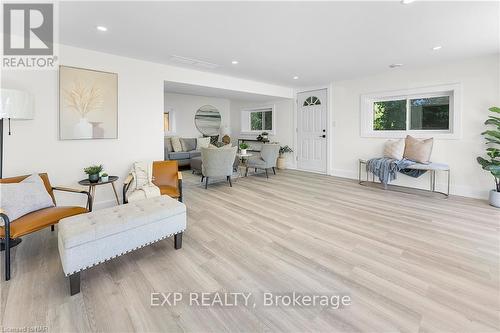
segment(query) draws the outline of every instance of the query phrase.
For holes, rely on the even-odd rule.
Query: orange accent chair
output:
[[[167,195],[173,198],[177,199],[181,202],[183,201],[182,186],[182,173],[178,169],[178,162],[175,160],[170,160],[166,161],[153,161],[152,172],[152,181],[160,190],[161,195]],[[130,175],[124,180],[123,195],[123,203],[127,203],[126,194],[133,179],[132,175]]]
[[[4,225],[0,227],[0,237],[3,241],[2,247],[5,251],[5,280],[10,280],[10,248],[12,244],[16,244],[20,242],[19,238],[26,235],[40,230],[50,226],[52,231],[54,230],[54,225],[58,223],[63,218],[85,213],[92,210],[92,202],[90,193],[86,191],[62,187],[52,187],[49,180],[47,173],[39,174],[43,181],[46,189],[55,205],[56,203],[54,191],[60,191],[84,194],[87,195],[88,211],[86,208],[77,206],[56,206],[42,209],[29,213],[18,218],[16,220],[10,221],[8,217],[4,211],[0,209],[0,217],[4,220]],[[28,175],[0,179],[0,183],[18,183],[30,176]]]

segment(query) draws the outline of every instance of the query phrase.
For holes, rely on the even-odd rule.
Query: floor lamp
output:
[[[34,118],[34,103],[33,96],[29,93],[24,91],[9,89],[1,89],[0,92],[0,141],[0,178],[3,178],[3,145],[4,119],[7,119],[8,123],[8,135],[11,135],[11,128],[10,124],[11,120],[28,120]]]
[[[3,141],[4,119],[7,119],[8,123],[8,135],[11,135],[11,128],[10,124],[11,120],[25,120],[34,118],[34,104],[32,95],[26,92],[17,90],[7,89],[1,89],[0,92],[0,179],[3,178]],[[17,245],[22,241],[19,237],[10,241],[10,247],[13,247]],[[6,249],[2,239],[0,242],[0,252]]]

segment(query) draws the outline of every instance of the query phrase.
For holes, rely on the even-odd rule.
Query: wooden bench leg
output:
[[[78,273],[71,274],[69,277],[70,283],[70,292],[71,296],[72,296],[79,293],[80,291],[80,272],[76,272]]]
[[[176,250],[181,248],[182,246],[182,237],[183,233],[181,232],[179,233],[174,235],[174,247]]]

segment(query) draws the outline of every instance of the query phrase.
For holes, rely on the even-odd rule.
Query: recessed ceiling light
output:
[[[435,51],[442,49],[441,48],[443,47],[441,46],[436,46],[431,49]]]
[[[236,60],[234,60],[231,62],[233,65],[237,65],[239,62]]]
[[[293,78],[294,80],[298,80],[300,78],[298,76],[294,76]]]
[[[401,0],[401,4],[409,4],[415,1],[416,0]]]
[[[100,31],[105,32],[108,30],[107,27],[103,26],[97,26],[96,29]]]
[[[395,68],[403,66],[403,64],[399,63],[395,63],[388,66],[391,68]]]

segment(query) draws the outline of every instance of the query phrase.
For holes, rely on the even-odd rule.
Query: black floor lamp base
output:
[[[22,242],[22,239],[20,238],[13,238],[15,239],[10,239],[10,248],[12,248],[18,245]],[[5,244],[3,239],[1,239],[0,242],[0,252],[3,251],[5,251]]]

